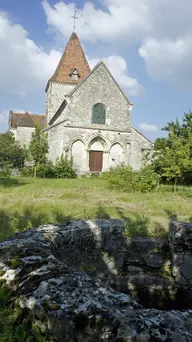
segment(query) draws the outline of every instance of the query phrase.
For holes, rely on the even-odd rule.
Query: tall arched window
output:
[[[99,124],[104,125],[106,120],[106,112],[105,108],[103,104],[98,103],[94,105],[92,109],[92,124]]]

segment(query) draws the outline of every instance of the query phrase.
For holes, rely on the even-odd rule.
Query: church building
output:
[[[114,167],[123,162],[132,166],[134,170],[139,170],[142,165],[143,156],[145,152],[153,149],[153,143],[131,125],[131,112],[133,105],[128,99],[115,80],[105,64],[101,60],[91,71],[76,33],[72,33],[70,39],[53,76],[49,80],[46,87],[46,114],[42,115],[26,113],[17,113],[10,111],[9,120],[9,130],[13,132],[17,141],[24,145],[29,145],[32,133],[35,129],[36,124],[40,125],[43,131],[48,133],[49,149],[48,159],[54,161],[63,154],[73,158],[74,165],[78,173],[100,172],[109,170],[110,167]]]

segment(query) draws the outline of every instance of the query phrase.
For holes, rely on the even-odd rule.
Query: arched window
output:
[[[103,105],[99,103],[97,104],[95,104],[92,109],[92,124],[99,124],[103,125],[105,124],[106,116],[106,111],[104,105]]]

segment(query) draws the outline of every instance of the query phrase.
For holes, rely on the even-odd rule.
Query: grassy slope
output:
[[[110,218],[125,218],[128,222],[128,233],[131,235],[150,235],[157,236],[166,234],[168,230],[168,224],[171,219],[186,221],[192,220],[192,188],[183,188],[174,195],[170,188],[164,187],[157,193],[142,194],[140,193],[126,193],[108,190],[106,181],[100,178],[90,179],[85,178],[70,180],[42,179],[20,178],[17,180],[0,180],[0,240],[11,235],[15,232],[24,230],[41,224],[50,223],[62,223],[69,219]]]

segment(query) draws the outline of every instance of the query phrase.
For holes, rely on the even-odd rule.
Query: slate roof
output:
[[[46,127],[47,123],[47,119],[46,115],[36,114],[29,114],[28,112],[24,113],[19,113],[10,111],[9,124],[10,127],[12,128],[16,128],[17,126],[28,127],[35,127],[36,124],[40,126],[42,128]]]
[[[64,52],[58,65],[54,74],[49,81],[52,81],[60,83],[65,83],[76,84],[80,82],[89,74],[90,70],[90,68],[79,40],[76,33],[74,31],[71,36]],[[70,76],[75,68],[78,72],[79,76],[79,80],[73,80]]]

